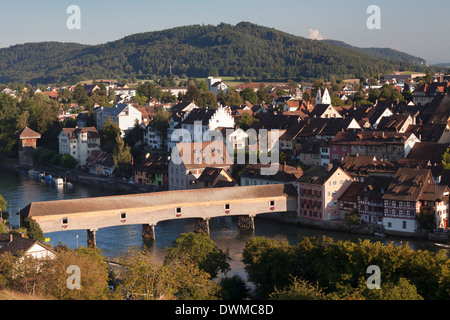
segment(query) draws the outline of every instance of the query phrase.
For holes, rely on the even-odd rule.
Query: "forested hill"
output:
[[[350,45],[344,42],[335,40],[329,40],[325,40],[325,42],[349,49],[369,55],[373,57],[380,58],[397,61],[401,61],[417,65],[424,65],[427,63],[424,59],[417,57],[411,55],[400,51],[388,48],[362,48]]]
[[[93,46],[69,43],[47,42],[18,45],[0,50],[0,83],[18,82],[41,83],[57,83],[63,81],[71,83],[80,80],[96,78],[128,78],[133,75],[137,77],[156,75],[168,75],[171,66],[172,73],[180,75],[185,74],[190,77],[205,77],[211,75],[256,77],[261,79],[278,78],[306,79],[311,78],[327,78],[331,75],[355,77],[407,69],[418,69],[419,67],[403,61],[396,61],[373,57],[357,51],[320,41],[311,40],[289,34],[273,29],[246,22],[242,22],[234,26],[229,24],[184,26],[161,31],[135,34],[119,40]]]

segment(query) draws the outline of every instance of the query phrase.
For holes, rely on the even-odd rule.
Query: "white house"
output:
[[[185,142],[206,141],[211,141],[216,139],[217,131],[214,129],[221,128],[234,128],[235,123],[230,110],[228,107],[220,107],[217,109],[209,109],[199,108],[191,110],[188,114],[185,114],[180,123],[180,127],[181,131],[179,131],[177,136]],[[179,140],[175,142],[181,142]]]
[[[117,104],[113,107],[100,107],[96,109],[94,114],[96,123],[96,127],[98,130],[102,130],[106,122],[110,119],[114,123],[118,124],[119,128],[124,136],[126,131],[133,129],[136,121],[140,124],[142,123],[142,113],[137,109],[130,104],[122,103],[121,104]]]
[[[17,255],[22,254],[25,256],[32,257],[37,259],[46,258],[53,258],[56,256],[56,252],[37,241],[29,238],[25,238],[19,235],[7,234],[0,234],[0,254],[7,252],[11,253],[13,255]]]
[[[208,77],[206,81],[207,81],[208,86],[208,90],[212,92],[217,95],[221,89],[225,94],[227,92],[228,88],[228,87],[224,82],[223,83],[221,78]]]
[[[85,127],[81,128],[75,127],[77,128],[63,128],[58,136],[59,142],[59,154],[68,154],[77,159],[79,165],[83,167],[86,163],[86,160],[91,152],[95,150],[100,150],[100,135],[95,127]]]

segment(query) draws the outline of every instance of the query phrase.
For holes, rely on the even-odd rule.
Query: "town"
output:
[[[41,110],[28,110],[15,114],[13,134],[2,136],[4,152],[11,158],[17,155],[20,168],[31,175],[53,176],[53,182],[61,185],[76,181],[118,186],[128,193],[213,189],[220,195],[220,188],[240,188],[252,186],[289,185],[297,198],[295,217],[289,216],[285,222],[341,230],[343,226],[357,226],[377,236],[398,235],[429,240],[445,248],[449,239],[448,233],[450,178],[450,84],[443,74],[401,72],[367,79],[333,79],[298,83],[292,80],[277,83],[227,80],[215,76],[201,79],[174,76],[128,83],[102,79],[65,86],[3,86],[0,96],[3,105],[33,101]],[[33,256],[55,256],[55,251],[30,240],[27,250]],[[4,243],[25,242],[24,238],[10,235],[0,238]],[[274,172],[266,172],[267,167],[276,167]],[[270,202],[271,211],[275,209],[275,202]],[[121,222],[126,221],[126,214],[122,213]],[[0,252],[5,252],[9,246],[2,246]],[[63,228],[69,224],[63,219]]]
[[[183,81],[186,86],[165,87],[148,82],[132,87],[126,84],[121,86],[112,81],[100,81],[69,87],[47,87],[47,91],[35,90],[34,95],[41,95],[64,106],[57,115],[59,120],[64,126],[57,136],[59,156],[71,156],[71,167],[99,177],[120,176],[130,184],[148,187],[155,191],[293,183],[299,194],[299,218],[328,222],[337,220],[380,225],[386,230],[413,234],[420,230],[445,230],[448,226],[450,170],[450,128],[448,122],[450,118],[449,82],[441,75],[400,73],[375,79],[334,80],[328,84],[322,81],[301,85],[294,82],[270,84],[260,83],[237,83],[232,87],[220,78]],[[52,155],[39,159],[46,145],[39,145],[40,134],[27,127],[20,132],[19,161],[32,169],[35,162],[49,165]],[[280,154],[276,173],[269,175],[262,173],[263,164],[256,161],[235,162],[239,153],[251,157],[251,140],[268,140],[267,149],[277,148]],[[227,154],[226,161],[207,161],[202,153],[214,136],[211,131],[223,136],[223,149]],[[102,97],[114,98],[113,106],[83,105],[76,103],[76,94],[86,97],[102,92]],[[180,163],[175,164],[171,155],[183,153],[182,148],[187,150]],[[200,146],[194,143],[194,129],[200,132],[203,141]],[[14,90],[5,87],[1,92],[15,96]],[[185,133],[183,137],[172,137],[177,130]],[[168,82],[176,83],[173,77]]]

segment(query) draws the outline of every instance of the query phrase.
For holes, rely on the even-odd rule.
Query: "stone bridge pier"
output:
[[[97,229],[91,229],[93,230],[88,229],[87,232],[87,243],[89,248],[96,248],[96,240],[95,236]]]

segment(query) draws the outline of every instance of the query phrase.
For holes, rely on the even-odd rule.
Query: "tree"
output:
[[[113,156],[115,167],[116,167],[115,172],[116,175],[124,177],[130,177],[132,174],[132,160],[131,147],[125,144],[124,140],[122,139],[120,135],[117,135],[115,139],[115,147],[113,151]]]
[[[78,162],[74,157],[68,154],[62,154],[60,158],[60,164],[65,168],[69,169],[73,169],[77,166]]]
[[[253,88],[249,87],[245,89],[240,93],[243,101],[248,101],[252,104],[254,105],[258,103],[258,97]]]
[[[28,238],[43,242],[45,238],[43,232],[38,223],[34,221],[31,217],[26,217],[24,220],[24,227],[25,227],[27,231],[26,231]]]
[[[217,98],[215,94],[209,91],[205,92],[202,92],[199,97],[196,101],[196,103],[200,108],[204,108],[217,109],[218,105],[217,104]]]
[[[417,217],[417,222],[418,220],[419,225],[422,229],[431,231],[437,227],[436,217],[435,210],[433,207],[424,207],[422,205],[419,213]]]
[[[105,152],[109,153],[113,153],[113,151],[116,147],[116,137],[121,134],[121,131],[118,125],[118,124],[112,122],[112,121],[109,117],[103,127],[103,129],[101,132],[101,145],[102,145]]]
[[[237,123],[242,130],[246,130],[250,128],[252,124],[256,121],[258,121],[260,120],[252,116],[249,112],[244,112],[236,121]]]
[[[190,102],[195,102],[200,97],[200,93],[196,86],[189,86],[186,92],[186,94],[184,98],[185,101]]]
[[[444,169],[450,169],[450,148],[448,148],[444,154],[442,156],[442,162],[441,160]]]
[[[40,279],[42,284],[38,292],[59,300],[101,300],[108,299],[110,296],[108,285],[108,268],[99,249],[81,247],[75,250],[56,247],[57,255],[52,259],[47,259],[40,269]],[[67,282],[69,275],[67,272],[69,266],[75,266],[79,268],[80,272],[80,289],[68,289]]]
[[[245,280],[238,275],[234,275],[231,277],[225,277],[220,280],[220,289],[219,293],[222,300],[246,300],[249,296],[249,289],[247,285]]]
[[[186,233],[181,235],[172,245],[168,250],[168,253],[165,259],[165,264],[169,264],[177,261],[185,263],[192,263],[200,269],[208,273],[211,278],[215,278],[219,272],[225,273],[230,270],[230,266],[228,262],[231,259],[228,252],[224,252],[218,248],[216,244],[210,239],[208,235],[201,233]]]
[[[0,193],[0,214],[1,212],[0,218],[5,220],[9,218],[9,215],[7,211],[7,203],[6,201]]]

